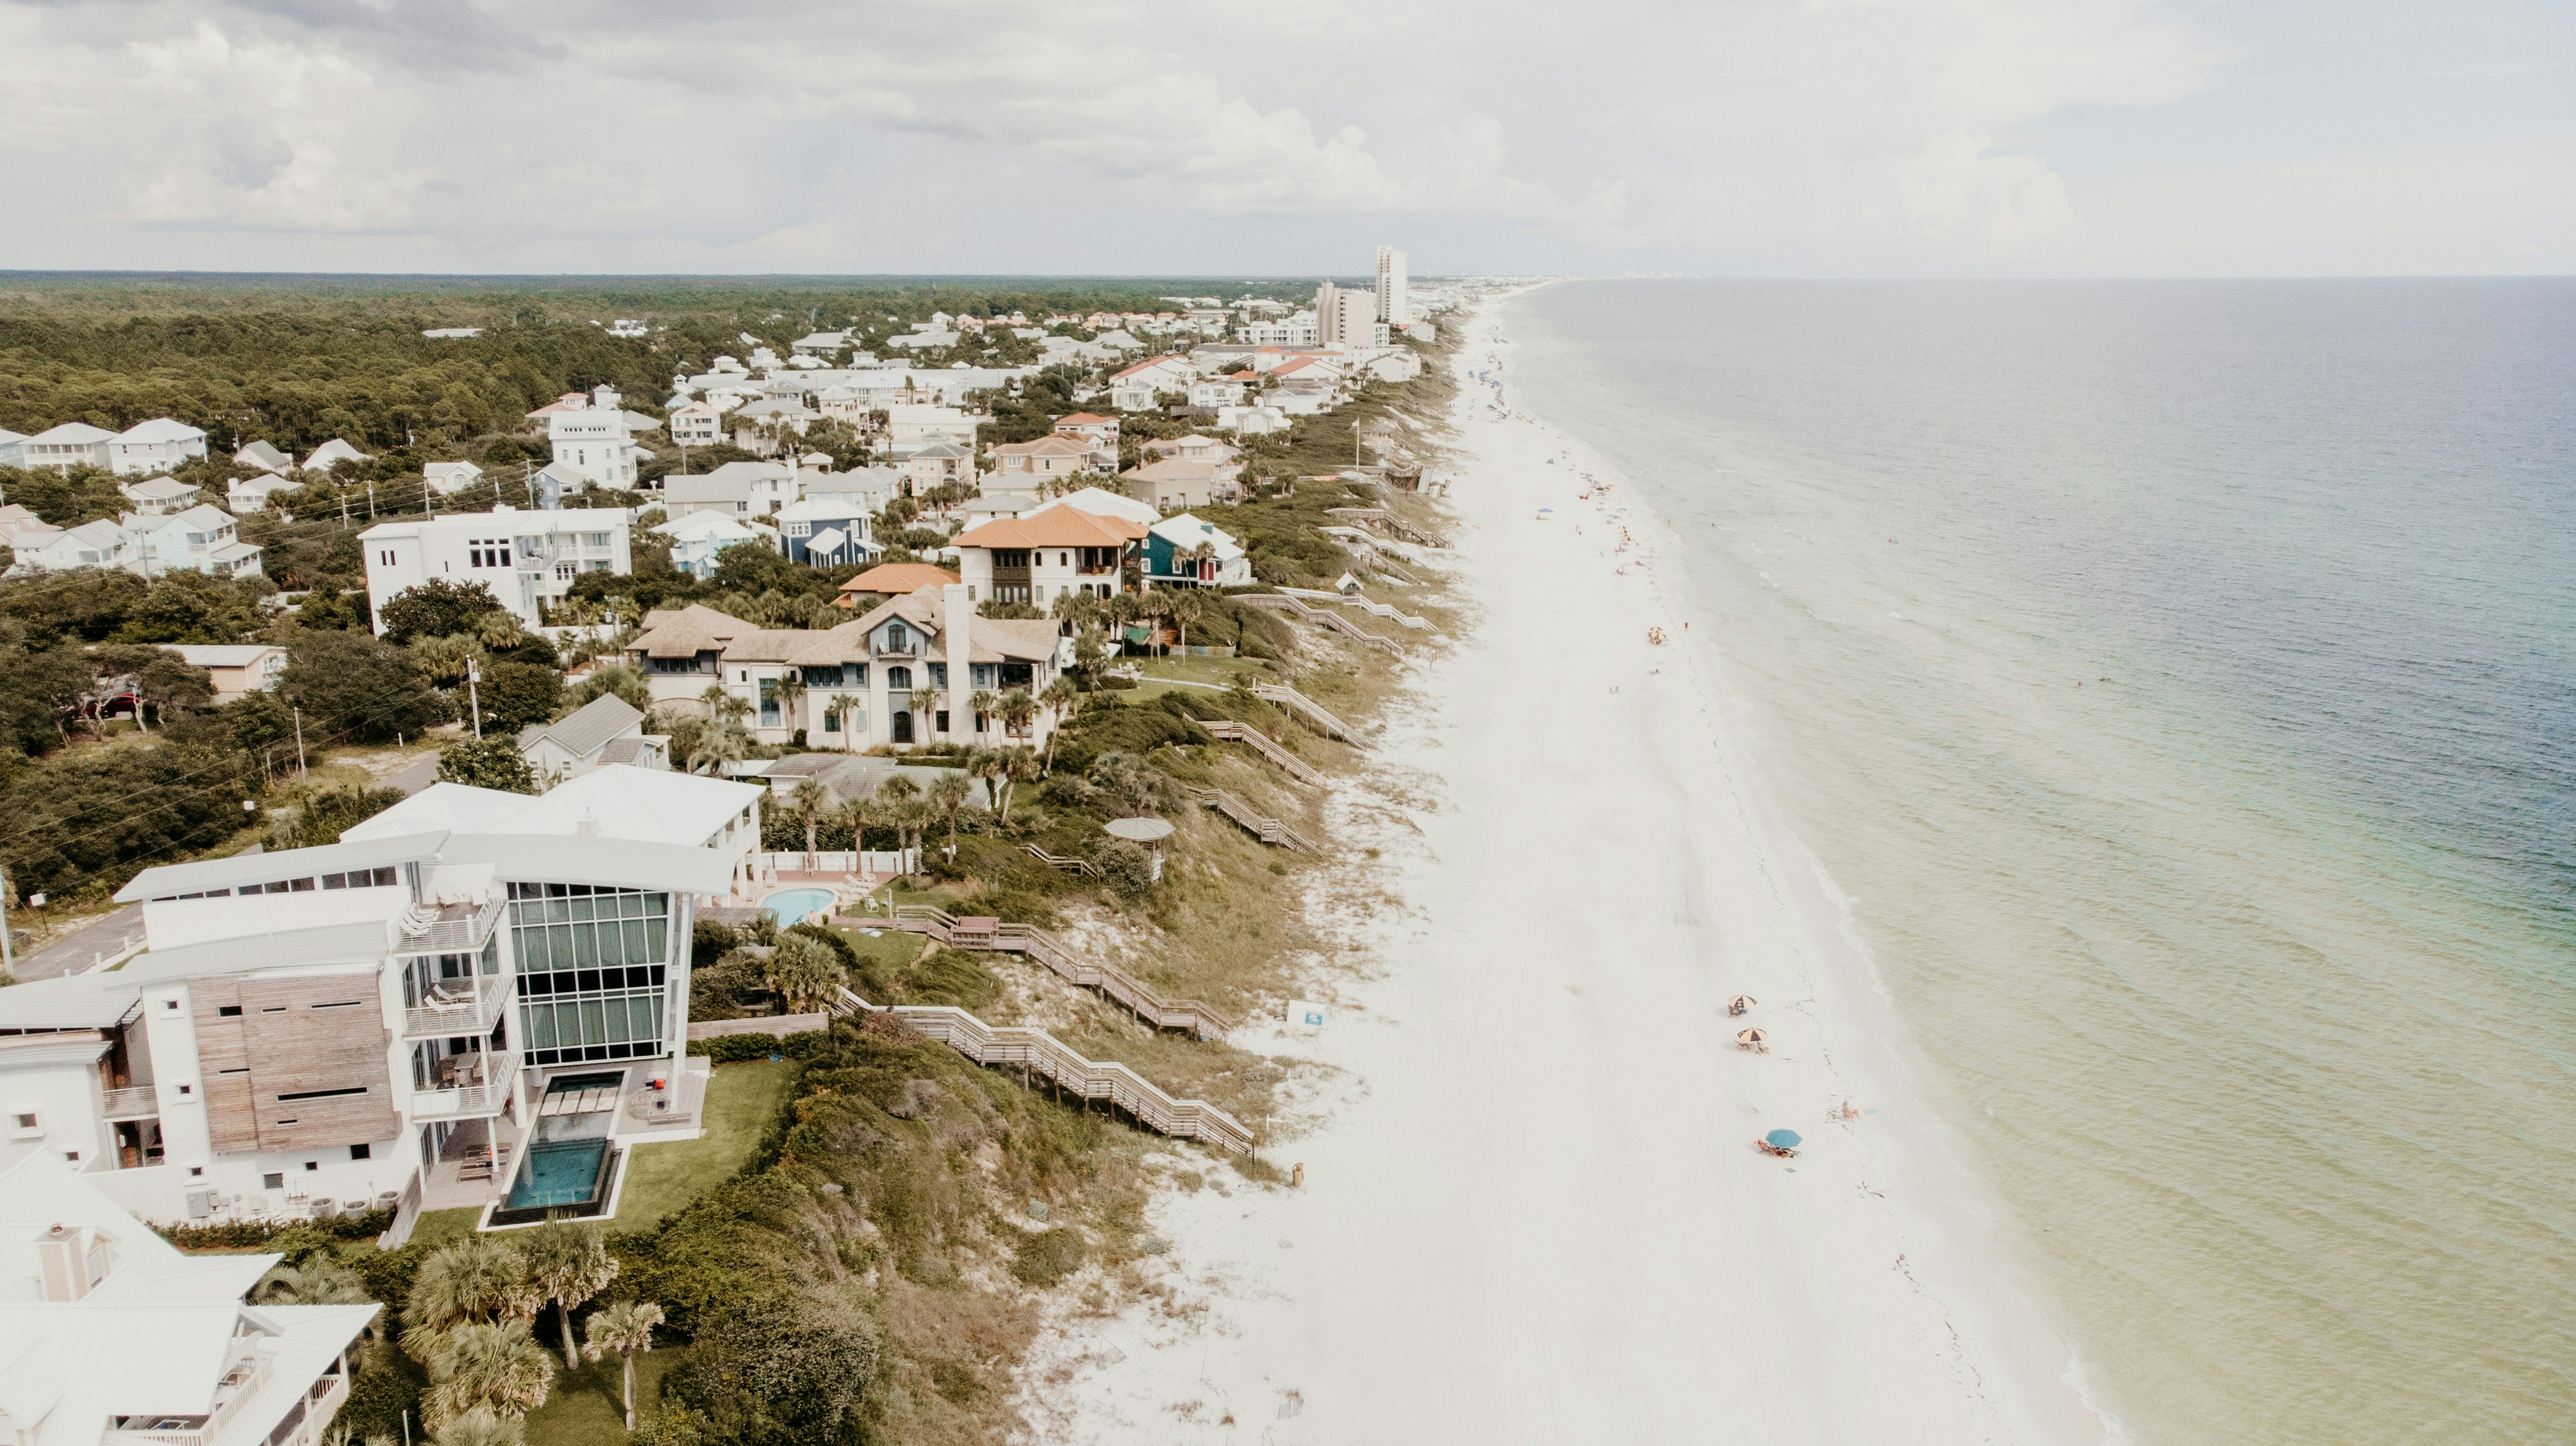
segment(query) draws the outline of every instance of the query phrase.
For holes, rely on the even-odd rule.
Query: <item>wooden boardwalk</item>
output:
[[[1255,684],[1251,690],[1258,698],[1274,703],[1323,733],[1364,749],[1368,747],[1360,738],[1353,727],[1294,688],[1278,684]]]
[[[1319,854],[1326,852],[1322,847],[1300,834],[1283,821],[1260,813],[1237,795],[1224,790],[1180,784],[1180,788],[1194,800],[1214,808],[1267,843]]]
[[[1242,743],[1285,771],[1304,782],[1320,785],[1326,781],[1325,776],[1252,726],[1224,719],[1201,720],[1201,725],[1211,736],[1220,740]]]
[[[1427,619],[1405,613],[1395,607],[1355,594],[1345,594],[1313,589],[1283,587],[1278,590],[1284,595],[1303,599],[1358,607],[1365,612],[1394,621],[1408,629],[1421,630],[1432,626]]]
[[[1282,594],[1247,594],[1234,595],[1233,601],[1273,610],[1283,610],[1330,630],[1339,632],[1363,644],[1399,658],[1404,656],[1402,648],[1391,640],[1369,632],[1337,612],[1313,607],[1299,598]]]
[[[1199,1000],[1166,999],[1118,966],[1083,960],[1048,934],[1032,927],[985,918],[960,918],[928,905],[900,905],[892,926],[900,930],[924,934],[943,945],[976,952],[1012,952],[1026,955],[1075,985],[1102,993],[1157,1029],[1183,1029],[1202,1039],[1220,1039],[1234,1027],[1234,1021]]]
[[[1020,1070],[1025,1084],[1039,1077],[1087,1102],[1100,1101],[1125,1113],[1143,1127],[1176,1138],[1193,1139],[1228,1150],[1250,1153],[1255,1143],[1251,1132],[1225,1112],[1203,1101],[1176,1099],[1123,1064],[1090,1060],[1041,1029],[990,1025],[964,1010],[945,1006],[877,1006],[843,986],[832,1010],[837,1015],[888,1013],[927,1037],[945,1044],[982,1066]]]

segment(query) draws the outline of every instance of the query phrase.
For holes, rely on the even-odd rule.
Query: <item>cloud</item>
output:
[[[2225,216],[2188,229],[2096,207],[2122,180],[2101,135],[2149,152],[2269,42],[2217,29],[2237,13],[2160,0],[1598,0],[1575,13],[1531,0],[1402,7],[1348,0],[1215,10],[1174,0],[959,0],[939,6],[654,0],[0,0],[0,51],[12,56],[12,104],[0,110],[0,187],[53,197],[45,207],[0,208],[0,264],[544,269],[1175,270],[1359,268],[1370,241],[1418,236],[1447,253],[1418,267],[1649,266],[1877,274],[2132,261],[2144,235],[2224,232]],[[2453,40],[2441,67],[2480,76],[2531,48]],[[2212,169],[2241,133],[2213,128],[2193,164]],[[2547,65],[2478,85],[2550,86]]]

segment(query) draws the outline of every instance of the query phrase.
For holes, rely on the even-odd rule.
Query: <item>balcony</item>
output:
[[[104,1118],[110,1121],[131,1120],[154,1117],[159,1114],[156,1090],[152,1085],[104,1089]]]
[[[413,907],[399,923],[401,938],[394,951],[401,954],[467,954],[479,952],[494,932],[506,909],[506,899],[496,897],[480,906],[468,903]]]
[[[443,1083],[413,1091],[411,1113],[415,1119],[452,1119],[497,1115],[508,1101],[522,1060],[517,1051],[493,1051],[459,1056],[441,1062]]]
[[[405,1009],[403,1035],[406,1039],[487,1036],[506,1016],[516,994],[515,976],[504,973],[481,976],[479,981],[459,980],[443,982],[448,988],[434,987],[426,992],[418,1003]]]

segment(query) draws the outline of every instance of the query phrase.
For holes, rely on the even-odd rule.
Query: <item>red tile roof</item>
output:
[[[861,572],[843,583],[838,590],[841,594],[872,593],[893,596],[907,595],[925,586],[943,586],[957,583],[962,579],[947,570],[925,563],[885,563]],[[840,601],[846,606],[852,605],[845,595]]]
[[[1147,529],[1123,518],[1095,515],[1073,507],[1055,507],[1019,519],[999,519],[976,527],[955,538],[953,545],[964,548],[1089,547],[1116,547],[1144,538]]]

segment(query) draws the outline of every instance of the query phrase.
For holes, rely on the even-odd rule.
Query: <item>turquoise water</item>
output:
[[[1960,1126],[2112,1410],[2147,1442],[2515,1442],[2567,1437],[2576,1381],[2576,815],[2576,283],[2466,282],[2006,284],[1601,283],[1552,287],[1512,303],[1516,398],[1614,458],[1686,545],[1662,561],[1751,711],[1758,766],[1840,887]]]
[[[509,1210],[540,1208],[587,1203],[592,1200],[598,1184],[600,1168],[609,1143],[603,1138],[562,1141],[542,1141],[530,1145],[525,1163],[502,1207]]]
[[[812,913],[831,909],[836,896],[828,889],[802,888],[777,892],[765,897],[761,904],[783,926],[802,921]]]

